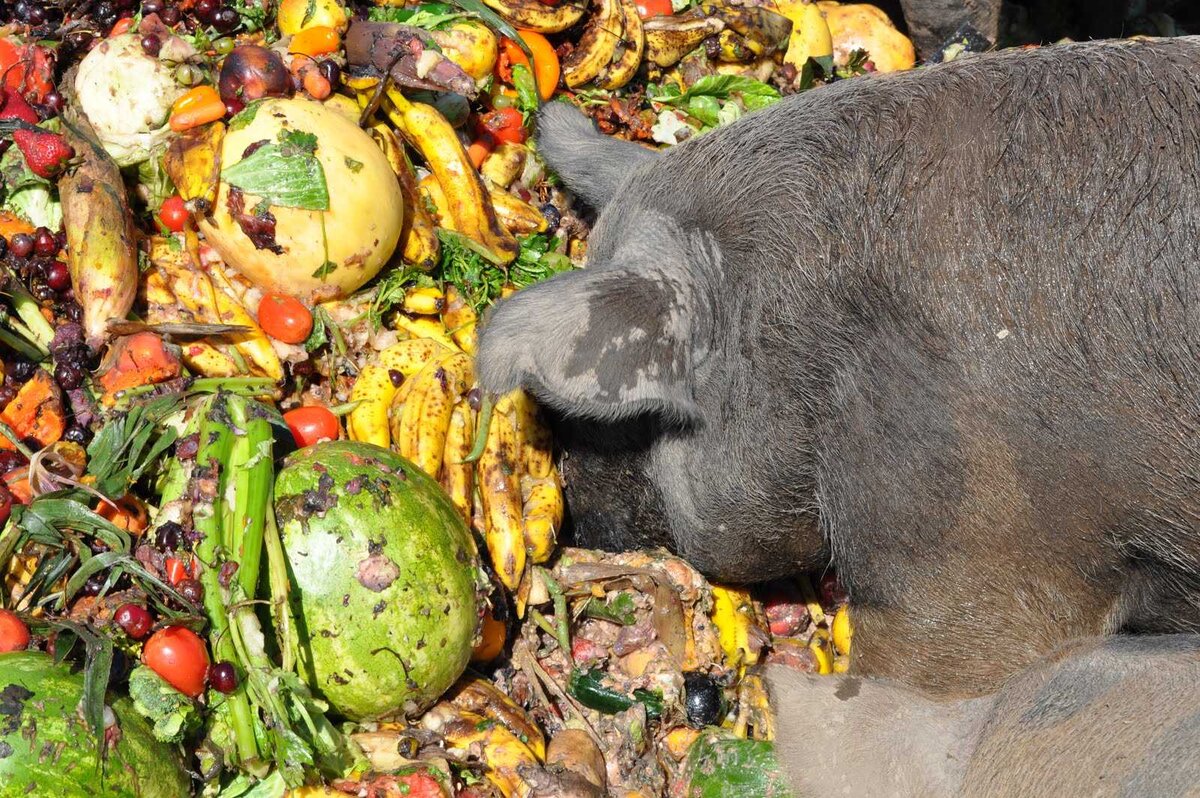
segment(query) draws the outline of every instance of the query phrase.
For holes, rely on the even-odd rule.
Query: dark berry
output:
[[[219,7],[218,0],[198,0],[193,10],[199,20],[206,23],[211,23],[213,15]]]
[[[48,287],[57,292],[61,292],[70,287],[71,283],[69,271],[66,265],[57,260],[52,262],[46,271],[45,279]]]
[[[171,6],[164,9],[159,15],[162,22],[169,27],[176,25],[180,21],[181,13],[178,7]]]
[[[209,683],[213,688],[222,693],[228,694],[236,690],[239,682],[236,670],[232,663],[225,661],[212,665],[209,672]]]
[[[103,28],[111,27],[116,22],[117,12],[112,3],[105,0],[94,5],[92,17]]]
[[[112,0],[115,8],[122,11],[133,9],[134,0]]]
[[[6,474],[24,465],[28,462],[25,456],[15,450],[0,450],[0,474]]]
[[[236,98],[231,98],[224,102],[226,113],[231,116],[235,115],[245,108],[245,104]]]
[[[685,677],[685,705],[688,721],[696,728],[718,724],[723,713],[723,696],[721,688],[708,676],[702,673],[687,673]]]
[[[547,226],[550,231],[556,230],[561,222],[561,213],[557,207],[551,203],[546,203],[540,206],[540,209],[547,222]]]
[[[66,429],[62,438],[65,441],[81,445],[85,445],[91,437],[89,432],[86,428],[79,426],[73,426]]]
[[[54,370],[54,377],[56,382],[65,390],[73,390],[80,387],[83,383],[84,379],[82,371],[76,366],[64,363],[58,363]]]
[[[5,484],[0,481],[0,525],[6,523],[10,515],[13,502],[13,497]]]
[[[162,0],[145,0],[142,4],[142,11],[143,15],[158,14],[164,10],[164,4]]]
[[[39,227],[35,232],[34,246],[36,254],[45,257],[49,257],[55,255],[58,250],[58,245],[56,236],[47,227]]]
[[[56,91],[52,91],[45,95],[43,102],[43,106],[48,116],[57,116],[63,111],[64,105],[64,100],[61,94]]]
[[[8,249],[8,242],[6,238],[0,235],[0,258],[2,258],[6,253]]]
[[[29,286],[30,292],[38,301],[46,301],[53,300],[56,296],[57,292],[50,288],[44,279],[40,277],[33,277],[30,281]]]
[[[130,637],[136,640],[144,638],[150,630],[152,623],[152,618],[148,610],[137,604],[128,603],[119,607],[114,616],[114,620],[126,633]]]
[[[112,659],[110,664],[109,681],[109,686],[117,686],[127,682],[129,676],[133,668],[133,661],[131,657],[120,649],[114,649]]]
[[[237,28],[240,23],[240,16],[235,9],[226,7],[214,12],[211,23],[216,30],[223,33],[228,33]]]
[[[158,528],[155,538],[155,544],[157,548],[163,551],[175,551],[179,549],[183,541],[183,529],[181,525],[173,521],[167,521]]]
[[[35,246],[35,241],[34,236],[26,233],[19,233],[13,235],[9,243],[9,248],[14,257],[23,259],[28,257],[34,252]]]
[[[203,599],[204,592],[203,587],[197,579],[182,579],[176,586],[177,590],[184,599],[194,604],[200,603]]]
[[[15,382],[22,383],[27,381],[36,373],[37,365],[28,360],[22,358],[16,359],[9,366],[8,373]]]
[[[340,81],[341,73],[341,69],[337,63],[331,60],[322,60],[319,65],[321,75],[335,88]]]
[[[88,579],[84,584],[81,590],[82,594],[86,596],[95,596],[99,595],[107,579],[107,574],[95,574]]]
[[[162,41],[158,36],[152,35],[146,35],[141,38],[140,43],[142,49],[145,54],[152,57],[157,57],[162,47]]]

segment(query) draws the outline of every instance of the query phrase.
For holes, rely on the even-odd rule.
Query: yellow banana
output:
[[[447,435],[454,406],[473,381],[471,360],[463,353],[455,353],[444,359],[430,362],[419,374],[412,378],[413,386],[398,416],[393,416],[393,440],[400,454],[410,460],[433,478],[437,478],[441,469]]]
[[[495,148],[484,160],[480,168],[482,176],[495,185],[506,189],[519,177],[523,170],[529,155],[529,149],[523,144],[515,142],[502,142],[497,144]]]
[[[550,477],[538,478],[526,476],[521,479],[522,493],[524,498],[523,515],[524,537],[529,559],[536,564],[545,563],[554,552],[557,539],[557,533],[562,524],[564,509],[562,490],[557,473],[552,473]]]
[[[841,606],[836,610],[831,626],[832,641],[837,654],[846,655],[850,653],[853,633],[847,606]]]
[[[477,750],[485,769],[485,777],[507,798],[520,798],[530,795],[532,788],[519,773],[522,766],[537,767],[540,761],[533,751],[502,723],[492,721],[483,715],[442,703],[426,713],[421,722],[424,727],[441,735],[450,751],[463,755]]]
[[[556,6],[547,5],[539,0],[484,0],[485,4],[497,12],[504,18],[518,27],[536,31],[542,33],[556,33],[571,27],[581,19],[587,7],[587,0],[568,0]]]
[[[574,89],[596,80],[613,59],[621,28],[621,8],[618,0],[594,0],[599,9],[592,16],[575,48],[562,62],[562,74],[567,87]]]
[[[396,389],[387,369],[380,365],[368,364],[361,369],[350,393],[349,401],[358,403],[347,416],[347,433],[351,440],[368,442],[386,448],[390,443],[388,414]]]
[[[431,340],[453,351],[457,350],[457,346],[449,336],[448,332],[439,318],[430,316],[410,317],[402,313],[396,313],[391,320],[394,325],[414,338]]]
[[[397,371],[407,379],[421,370],[428,362],[436,357],[443,358],[452,354],[455,350],[431,338],[414,338],[399,342],[383,350],[378,357],[378,364],[385,369]]]
[[[252,365],[252,370],[277,381],[283,378],[283,368],[278,356],[266,335],[258,325],[256,321],[236,298],[237,294],[235,289],[221,269],[213,267],[208,273],[213,285],[217,311],[221,323],[248,327],[250,331],[234,336],[234,344],[237,349]]]
[[[446,214],[453,220],[453,229],[483,246],[498,263],[505,264],[511,262],[520,250],[517,241],[499,222],[481,177],[472,165],[452,126],[434,107],[419,103],[410,102],[396,88],[389,87],[386,92],[385,110],[402,133],[422,154],[447,200]]]
[[[445,288],[445,301],[441,318],[452,339],[465,353],[473,357],[476,351],[477,341],[477,315],[472,307],[466,301],[457,287],[451,284]]]
[[[519,440],[509,414],[511,395],[505,395],[496,402],[483,452],[478,462],[478,481],[483,510],[485,539],[493,566],[500,580],[509,590],[516,591],[526,567],[526,553],[522,520],[522,503],[519,462]]]
[[[809,645],[809,649],[813,653],[817,666],[819,675],[827,675],[833,672],[834,661],[828,647],[815,638]]]
[[[143,272],[141,294],[146,306],[145,320],[152,324],[190,321],[182,312],[177,299],[167,284],[161,272],[155,268]],[[218,348],[205,341],[195,340],[180,344],[181,358],[191,373],[207,377],[228,377],[237,375],[239,371],[236,363]]]
[[[541,211],[506,190],[493,186],[489,186],[489,195],[497,217],[506,229],[515,234],[528,234],[546,231],[548,223]]]
[[[193,207],[195,212],[203,214],[208,213],[215,203],[220,181],[221,160],[220,155],[226,129],[223,123],[218,122],[188,130],[173,137],[163,157],[163,166],[182,198]]]
[[[833,52],[833,44],[829,26],[819,7],[815,3],[798,0],[774,0],[774,10],[792,20],[792,27],[785,56],[784,63],[791,65],[798,71],[802,69],[810,57],[816,59],[831,57]]]
[[[431,271],[438,262],[440,247],[433,219],[418,195],[415,173],[402,143],[393,131],[382,124],[372,125],[371,134],[387,157],[396,175],[405,204],[406,214],[401,236],[401,252],[402,260],[425,271]]]
[[[474,486],[474,464],[463,462],[470,452],[475,431],[475,416],[466,399],[461,399],[455,404],[446,436],[442,463],[441,482],[452,501],[469,526],[472,514],[472,497]]]
[[[462,710],[476,713],[502,724],[526,744],[539,761],[544,760],[546,755],[546,743],[543,733],[520,706],[491,682],[478,676],[470,676],[462,679],[451,691],[450,703]]]
[[[622,88],[632,79],[641,63],[645,45],[645,39],[641,18],[638,13],[636,4],[631,0],[619,0],[620,14],[622,21],[622,32],[614,59],[602,72],[597,83],[601,88],[611,90]]]
[[[520,441],[520,459],[525,472],[536,478],[548,478],[553,470],[552,438],[549,430],[542,421],[537,404],[529,394],[523,391],[515,391],[511,394],[509,404],[511,408],[513,421]]]
[[[740,671],[758,661],[759,649],[751,644],[750,638],[753,621],[753,607],[749,593],[741,589],[712,585],[713,604],[712,619],[718,630],[719,642],[724,653],[727,666]]]
[[[674,65],[706,39],[721,32],[725,27],[724,22],[716,18],[692,13],[688,15],[662,15],[643,22],[643,31],[645,39],[645,60],[661,68],[666,68]]]
[[[440,313],[444,306],[444,294],[441,289],[434,286],[412,286],[405,291],[402,307],[406,313],[414,315],[435,315]]]

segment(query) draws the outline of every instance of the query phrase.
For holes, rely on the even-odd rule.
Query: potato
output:
[[[854,4],[842,5],[835,2],[819,2],[819,6],[828,24],[833,42],[835,64],[845,64],[853,51],[859,49],[867,51],[878,72],[891,72],[912,68],[915,62],[915,52],[911,41],[894,27],[885,12],[870,4]]]
[[[385,156],[368,135],[339,111],[305,99],[267,99],[232,120],[222,146],[222,178],[211,217],[200,222],[200,229],[225,261],[262,290],[289,294],[309,303],[341,298],[361,287],[379,272],[397,246],[404,217],[404,205],[398,182]],[[257,236],[257,245],[230,212],[230,180],[244,180],[233,169],[244,159],[247,148],[257,143],[279,145],[282,132],[310,133],[316,137],[315,158],[322,168],[328,193],[328,210],[310,210],[271,202],[264,206],[261,197],[248,190],[242,191],[242,211],[251,230],[254,217],[269,212],[275,219],[274,236]]]

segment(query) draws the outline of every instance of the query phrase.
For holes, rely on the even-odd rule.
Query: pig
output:
[[[767,683],[775,706],[777,756],[797,798],[834,795],[903,798],[1023,798],[1038,795],[1139,798],[1200,797],[1200,639],[1195,634],[1094,638],[1074,642],[1016,674],[994,695],[941,702],[896,681],[857,676],[819,677],[776,666],[768,670]]]
[[[851,665],[858,673],[896,679],[943,697],[965,697],[995,690],[1009,674],[1069,639],[1101,634],[1195,632],[1200,622],[1200,124],[1200,39],[1088,42],[984,55],[906,72],[856,78],[813,89],[661,152],[599,134],[582,114],[563,102],[547,104],[538,117],[538,151],[579,200],[597,211],[584,268],[556,276],[499,302],[482,322],[477,365],[480,385],[492,393],[525,388],[546,408],[561,447],[561,470],[577,545],[615,550],[666,545],[716,581],[752,583],[834,567],[848,593],[856,633]]]

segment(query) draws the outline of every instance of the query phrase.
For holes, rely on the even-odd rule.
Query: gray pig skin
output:
[[[798,798],[841,795],[880,798],[1025,798],[1050,795],[1067,798],[1179,798],[1200,796],[1200,636],[1192,635],[1094,638],[1066,646],[1041,662],[1014,675],[996,695],[941,703],[897,682],[852,676],[816,677],[778,666],[768,669],[767,680],[776,714],[776,751]]]
[[[573,107],[552,102],[539,114],[539,150],[571,190],[601,211],[589,239],[587,268],[535,285],[497,304],[482,325],[477,374],[487,391],[529,388],[552,413],[577,542],[609,550],[667,544],[714,579],[755,583],[833,564],[848,591],[856,627],[853,668],[952,696],[994,690],[1007,675],[1068,639],[1106,633],[1197,631],[1200,605],[1200,39],[1083,43],[994,53],[934,67],[844,81],[801,94],[661,153],[602,136]]]

